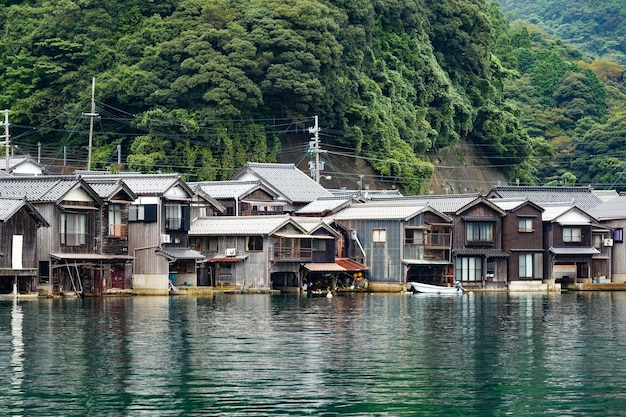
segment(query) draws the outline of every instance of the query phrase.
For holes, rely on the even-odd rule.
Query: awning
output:
[[[291,233],[284,233],[280,232],[282,233],[275,233],[271,236],[277,236],[283,238],[301,239],[306,238],[319,238],[318,236],[305,234]]]
[[[456,250],[452,252],[458,256],[484,256],[488,258],[505,258],[510,256],[507,253],[501,250],[495,249],[468,249],[464,250]]]
[[[231,256],[227,257],[223,256],[215,257],[208,259],[207,258],[207,262],[212,263],[236,263],[244,260],[247,258],[247,254],[246,256]]]
[[[166,256],[172,260],[203,260],[207,258],[200,253],[196,251],[189,248],[178,248],[164,247],[160,247],[155,250],[158,255]]]
[[[364,271],[370,269],[365,265],[360,263],[349,258],[336,258],[334,262],[343,267],[348,271],[353,272]]]
[[[348,258],[336,258],[335,262],[329,263],[306,263],[302,266],[309,271],[314,272],[356,272],[368,270],[367,266]]]
[[[59,207],[63,208],[61,209],[72,210],[98,210],[98,208],[96,207],[91,206],[75,205],[60,204]]]
[[[50,257],[57,259],[64,260],[131,260],[136,258],[129,255],[116,255],[100,254],[96,254],[64,253],[49,253]]]
[[[444,259],[403,259],[401,260],[404,264],[411,265],[450,265],[451,263],[452,262]]]
[[[498,219],[496,217],[490,216],[461,216],[462,220],[466,221],[481,222],[496,222]]]
[[[307,263],[303,265],[306,270],[313,272],[343,272],[347,270],[336,263]]]
[[[598,254],[601,252],[594,247],[572,246],[574,247],[550,247],[548,251],[556,255],[593,255]]]

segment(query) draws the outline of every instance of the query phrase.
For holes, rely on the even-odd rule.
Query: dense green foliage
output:
[[[626,165],[622,149],[626,134],[623,109],[626,101],[622,68],[614,62],[587,57],[533,25],[517,22],[510,26],[496,0],[171,0],[155,2],[144,0],[5,0],[0,16],[0,108],[10,109],[14,143],[31,150],[36,142],[59,149],[63,145],[85,148],[92,77],[97,79],[97,119],[93,152],[94,168],[104,167],[120,144],[127,170],[180,172],[195,180],[225,179],[249,161],[274,162],[281,151],[281,137],[287,133],[304,135],[319,114],[323,129],[334,134],[324,137],[325,144],[338,146],[367,161],[378,172],[410,193],[423,191],[434,171],[428,155],[463,140],[474,144],[489,165],[504,172],[509,179],[530,183],[568,182],[622,187]],[[622,10],[613,2],[563,4],[551,1],[518,2],[500,1],[511,17],[522,11],[539,24],[558,20],[571,32],[594,40],[593,49],[600,54],[616,56],[623,44],[610,41],[620,39]],[[597,16],[593,34],[584,16]],[[608,41],[600,48],[599,39]]]
[[[584,52],[602,59],[613,61],[622,64],[626,64],[626,11],[623,0],[581,0],[575,1],[541,0],[522,1],[518,0],[498,0],[504,12],[511,21],[520,20],[536,25],[556,37],[575,46]]]
[[[467,139],[483,146],[485,156],[512,178],[533,179],[533,144],[513,111],[503,100],[502,87],[510,74],[494,54],[494,43],[506,30],[506,24],[494,5],[483,0],[173,0],[155,2],[144,0],[5,0],[0,17],[0,107],[11,109],[11,123],[38,128],[23,138],[23,142],[51,144],[80,144],[85,140],[66,133],[87,123],[78,116],[88,110],[92,76],[97,79],[98,129],[94,142],[95,167],[102,165],[118,143],[123,147],[128,168],[145,171],[176,170],[203,179],[226,178],[247,161],[274,161],[280,149],[279,135],[290,125],[303,129],[311,125],[313,115],[320,114],[324,127],[343,133],[334,142],[369,160],[379,173],[393,177],[409,192],[419,191],[433,174],[433,166],[427,162],[426,153]],[[565,88],[558,97],[577,118],[588,109],[589,102],[580,103]],[[591,84],[587,95],[598,104],[601,99]],[[585,83],[583,70],[572,75],[577,82]],[[65,123],[50,129],[51,120]],[[559,86],[553,79],[544,88]],[[503,40],[501,50],[512,48]]]

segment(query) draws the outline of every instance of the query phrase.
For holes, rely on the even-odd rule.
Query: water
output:
[[[0,301],[0,415],[27,416],[143,416],[271,415],[488,416],[553,416],[626,415],[626,293],[508,294],[474,294],[457,296],[363,295],[310,298],[294,295],[224,295],[213,298],[173,297],[147,297],[70,300]]]

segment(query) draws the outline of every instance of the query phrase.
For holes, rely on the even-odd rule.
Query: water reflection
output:
[[[64,300],[0,303],[0,344],[0,360],[10,365],[0,370],[0,383],[8,389],[0,398],[1,415],[47,416],[52,415],[151,415],[182,416],[227,414],[234,415],[441,415],[452,416],[517,415],[621,415],[626,391],[626,372],[622,366],[626,357],[626,293],[554,294],[471,294],[458,296],[355,295],[350,297],[310,298],[293,295],[229,295],[212,298],[158,297]]]

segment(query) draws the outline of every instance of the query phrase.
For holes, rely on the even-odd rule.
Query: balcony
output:
[[[124,224],[110,224],[109,227],[108,233],[108,237],[119,238],[126,238],[127,236],[127,226]]]
[[[313,252],[311,248],[299,248],[279,246],[274,246],[272,257],[273,261],[295,261],[297,262],[312,261],[312,254]]]

